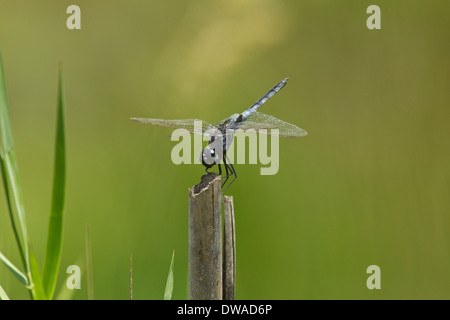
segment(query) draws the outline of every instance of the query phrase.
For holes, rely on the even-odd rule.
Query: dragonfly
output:
[[[234,134],[238,129],[245,130],[254,130],[257,132],[270,135],[276,133],[279,137],[288,138],[295,138],[307,135],[306,131],[293,124],[289,123],[267,114],[256,111],[286,85],[289,79],[286,78],[282,80],[248,108],[240,114],[236,113],[225,119],[220,121],[213,125],[205,121],[197,119],[167,120],[163,119],[141,118],[130,118],[130,119],[141,123],[177,129],[185,129],[186,133],[202,134],[209,139],[209,144],[201,151],[200,160],[204,167],[206,172],[217,164],[219,169],[219,175],[222,175],[221,163],[222,161],[225,168],[225,173],[224,180],[222,184],[222,189],[230,177],[234,175],[234,178],[223,191],[229,188],[233,182],[237,179],[237,174],[233,165],[227,156],[227,152],[232,141]]]

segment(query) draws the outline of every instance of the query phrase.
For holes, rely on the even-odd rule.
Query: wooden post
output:
[[[222,300],[222,228],[221,205],[221,177],[213,173],[209,174],[202,176],[200,183],[190,189],[189,194],[189,284],[189,300]]]
[[[233,196],[224,196],[224,243],[223,247],[224,252],[223,255],[223,300],[234,300],[235,294],[236,261],[235,227],[234,211]]]

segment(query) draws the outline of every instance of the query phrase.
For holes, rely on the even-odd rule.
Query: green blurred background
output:
[[[449,1],[271,1],[267,0],[191,1],[4,1],[0,3],[0,39],[14,139],[23,187],[29,231],[41,265],[44,257],[51,191],[56,109],[58,60],[63,60],[66,95],[68,173],[62,262],[58,287],[64,286],[67,266],[78,263],[85,270],[85,227],[90,226],[96,299],[129,299],[129,260],[133,256],[133,294],[135,299],[162,299],[172,252],[175,248],[175,299],[187,298],[188,220],[188,188],[197,183],[204,172],[201,165],[174,165],[169,155],[173,146],[167,129],[142,125],[129,120],[130,116],[174,119],[199,118],[213,122],[243,110],[284,77],[291,77],[287,86],[261,109],[309,131],[305,138],[280,141],[280,170],[275,176],[260,176],[260,165],[235,165],[240,177],[226,193],[233,194],[236,214],[237,271],[237,299],[450,299],[450,40]],[[3,192],[0,196],[0,251],[20,266]],[[1,264],[0,282],[11,299],[28,298],[28,293]],[[373,263],[381,268],[381,290],[366,289],[366,268]],[[67,7],[72,4],[80,5],[82,30],[66,29]],[[368,30],[366,8],[373,3],[381,6],[381,30]],[[87,299],[85,275],[80,289],[72,298]]]

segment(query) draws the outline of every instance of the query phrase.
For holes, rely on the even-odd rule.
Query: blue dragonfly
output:
[[[293,138],[305,136],[307,132],[297,126],[281,120],[273,116],[256,111],[287,84],[288,78],[285,78],[277,84],[246,110],[239,114],[236,113],[225,119],[220,121],[213,125],[203,120],[195,119],[170,120],[146,118],[132,118],[130,119],[141,123],[177,129],[185,129],[187,133],[201,134],[207,136],[209,140],[208,146],[203,149],[200,158],[207,171],[217,164],[219,168],[219,175],[222,175],[221,162],[223,162],[225,169],[225,175],[222,188],[231,176],[235,177],[224,190],[225,191],[237,178],[237,174],[233,165],[226,155],[229,147],[233,139],[234,134],[238,129],[245,130],[251,129],[264,134],[272,134],[272,129],[278,129],[273,131],[282,138]]]

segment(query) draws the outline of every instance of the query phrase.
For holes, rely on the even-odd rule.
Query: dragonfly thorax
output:
[[[216,148],[212,147],[210,146],[212,145],[209,145],[203,149],[201,155],[201,163],[208,169],[212,167],[216,164],[220,163],[220,158],[218,154],[218,152],[216,152]]]

